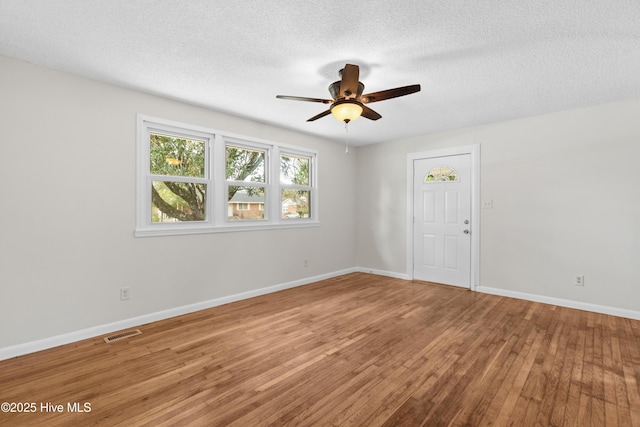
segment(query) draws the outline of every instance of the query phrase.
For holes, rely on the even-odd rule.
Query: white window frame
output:
[[[278,164],[280,164],[280,156],[287,155],[294,157],[309,158],[309,185],[284,184],[280,183],[278,194],[281,214],[282,217],[282,193],[284,189],[294,190],[309,191],[310,199],[308,202],[310,205],[310,216],[313,217],[314,205],[316,201],[314,195],[315,191],[313,179],[316,166],[313,158],[309,154],[299,150],[289,149],[280,149],[278,157]],[[284,217],[283,221],[297,221],[302,218],[292,218]],[[280,181],[280,169],[278,169],[278,181]]]
[[[319,194],[317,177],[318,161],[318,151],[257,138],[249,137],[189,124],[138,114],[137,119],[137,144],[136,226],[134,235],[138,237],[242,231],[319,226]],[[150,154],[149,135],[152,130],[178,136],[205,140],[205,178],[196,178],[169,177],[173,180],[199,181],[206,184],[206,221],[183,222],[151,223],[151,181],[159,176],[150,174]],[[226,164],[225,157],[227,144],[266,151],[265,166],[265,219],[236,221],[228,221],[227,185],[232,181],[226,181]],[[281,218],[280,152],[287,154],[310,158],[310,186],[303,186],[310,191],[310,218]],[[239,185],[248,184],[238,181]]]
[[[230,186],[264,188],[265,192],[265,203],[270,203],[269,197],[270,195],[272,178],[270,172],[272,168],[272,161],[271,157],[272,145],[265,144],[226,136],[222,138],[224,140],[225,162],[225,169],[223,178],[225,179],[224,194],[227,198],[229,185]],[[226,149],[227,145],[233,146],[238,148],[252,150],[265,151],[264,178],[264,182],[238,181],[230,180],[226,178]],[[269,221],[268,212],[263,210],[265,213],[265,219],[247,219],[239,221],[231,220],[226,215],[224,220],[231,224],[241,226],[245,223],[250,223],[258,221],[262,223]]]

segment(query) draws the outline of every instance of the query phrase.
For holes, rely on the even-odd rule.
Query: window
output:
[[[268,180],[266,179],[265,164],[267,149],[259,149],[249,146],[240,146],[226,142],[225,148],[226,176],[226,193],[228,203],[237,202],[237,211],[228,211],[227,220],[265,220],[264,209],[260,210],[258,206],[265,203],[266,199]],[[240,213],[238,211],[249,211]]]
[[[440,165],[432,168],[425,178],[425,183],[447,182],[454,181],[459,181],[459,177],[457,171],[451,167],[444,165]]]
[[[313,226],[318,224],[316,174],[317,152],[272,142],[239,136],[204,128],[138,115],[137,211],[136,236],[216,232],[283,227]]]
[[[280,157],[280,161],[281,211],[285,219],[296,218],[310,218],[310,207],[312,200],[312,187],[310,184],[310,175],[312,158],[307,156],[284,152]]]
[[[204,221],[206,217],[207,182],[205,171],[205,159],[208,137],[188,136],[161,133],[150,129],[149,134],[150,177],[151,183],[151,222]]]

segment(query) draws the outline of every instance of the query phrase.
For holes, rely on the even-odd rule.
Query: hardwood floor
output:
[[[584,426],[640,426],[640,322],[627,319],[472,292],[445,286],[356,273],[350,275],[141,326],[142,334],[111,343],[96,338],[0,362],[0,402],[36,403],[36,413],[0,413],[0,425],[93,425],[126,426],[201,425],[224,426],[439,426],[443,425]],[[90,403],[90,412],[68,412],[73,403]],[[46,404],[63,405],[63,412],[45,412]]]

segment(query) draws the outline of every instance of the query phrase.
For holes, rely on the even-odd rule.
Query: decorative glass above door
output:
[[[456,170],[449,166],[445,165],[440,165],[431,169],[425,178],[424,182],[429,183],[444,182],[459,181],[459,176]]]

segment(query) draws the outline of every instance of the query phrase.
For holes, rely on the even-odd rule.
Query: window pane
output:
[[[197,177],[204,178],[205,164],[205,141],[201,140],[181,138],[154,133],[150,133],[150,170],[152,174],[165,175]]]
[[[152,181],[152,222],[172,222],[195,221],[206,221],[205,203],[206,195],[206,184],[189,183],[165,181]]]
[[[429,172],[425,178],[426,183],[436,182],[455,181],[459,181],[459,177],[456,170],[448,166],[442,165],[434,168]]]
[[[227,201],[228,220],[264,220],[265,187],[251,187],[229,186],[228,188]]]
[[[264,169],[265,159],[265,151],[261,150],[256,150],[226,145],[226,180],[257,182],[265,182],[265,173]]]
[[[282,217],[285,218],[310,218],[310,191],[303,191],[286,189],[282,191],[281,205]]]
[[[281,155],[281,170],[280,181],[282,184],[309,185],[309,171],[310,159],[306,157],[300,157],[288,155]]]

